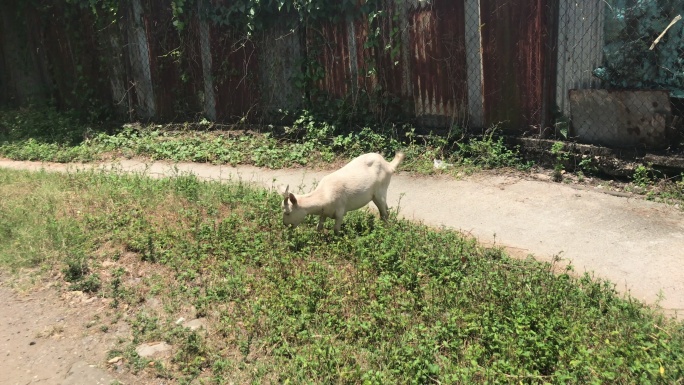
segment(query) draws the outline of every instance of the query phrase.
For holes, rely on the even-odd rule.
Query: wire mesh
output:
[[[676,144],[682,131],[684,87],[684,23],[677,21],[678,15],[684,14],[684,3],[665,0],[638,2],[623,0],[599,0],[593,1],[561,1],[559,5],[557,62],[557,86],[556,99],[560,112],[571,125],[562,133],[570,139],[613,147],[631,147],[664,148]]]

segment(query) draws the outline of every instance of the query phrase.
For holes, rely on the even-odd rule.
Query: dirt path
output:
[[[69,293],[60,298],[55,288],[48,286],[31,287],[30,293],[22,294],[5,286],[5,282],[0,276],[0,351],[2,358],[0,365],[0,383],[7,385],[42,384],[51,385],[109,385],[116,380],[128,384],[137,383],[130,374],[117,372],[106,368],[106,353],[111,349],[116,347],[118,336],[127,336],[128,328],[125,322],[120,322],[114,326],[98,321],[103,311],[108,307],[101,298],[94,297],[90,298],[78,292]]]
[[[667,312],[682,317],[684,304],[684,213],[675,207],[633,198],[613,196],[596,189],[579,189],[569,185],[525,179],[518,176],[480,175],[458,180],[436,177],[415,177],[400,173],[393,178],[388,198],[390,206],[400,206],[400,215],[434,226],[444,226],[469,233],[481,241],[505,246],[519,257],[531,254],[538,258],[547,260],[558,254],[572,262],[577,271],[590,271],[617,284],[617,289],[649,303],[659,303]],[[37,339],[35,345],[29,345],[39,331],[56,323],[56,317],[64,308],[41,297],[25,301],[4,290],[0,307],[0,337],[7,356],[0,364],[0,373],[8,373],[6,368],[15,368],[8,384],[27,384],[47,373],[66,379],[73,365],[84,360],[91,364],[103,364],[104,352],[88,352],[77,338],[66,346],[58,345],[59,340]],[[303,169],[289,170],[267,170],[246,166],[236,167],[186,163],[146,162],[132,160],[97,165],[102,168],[130,172],[142,172],[154,177],[167,176],[190,172],[201,178],[216,180],[244,180],[270,187],[288,184],[293,187],[307,191],[328,172],[311,172]],[[62,171],[92,168],[96,165],[63,165],[0,160],[0,167],[19,169]],[[71,364],[56,359],[51,351],[65,352],[62,359],[69,357]],[[45,382],[41,383],[72,384],[77,382]],[[22,322],[21,314],[30,316]],[[35,311],[40,317],[30,317]],[[44,373],[34,373],[41,367]]]

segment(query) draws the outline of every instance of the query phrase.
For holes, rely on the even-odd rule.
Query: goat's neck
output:
[[[327,203],[323,195],[320,191],[314,191],[307,194],[297,197],[298,204],[302,209],[306,210],[307,214],[316,215],[322,214]]]

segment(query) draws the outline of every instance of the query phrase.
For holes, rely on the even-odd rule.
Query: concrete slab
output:
[[[633,91],[598,89],[578,89],[569,91],[569,96],[572,119],[573,135],[588,143],[606,145],[612,147],[633,147],[662,148],[668,145],[667,130],[672,117],[669,92],[665,91],[655,91],[637,90]]]

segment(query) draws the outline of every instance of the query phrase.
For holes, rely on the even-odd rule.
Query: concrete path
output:
[[[442,177],[417,177],[399,173],[393,177],[388,196],[390,207],[400,206],[400,215],[433,226],[443,226],[463,231],[486,243],[504,246],[518,256],[531,254],[540,259],[549,260],[555,255],[571,261],[577,272],[590,271],[617,284],[617,289],[649,303],[659,302],[661,307],[681,318],[684,313],[684,213],[675,207],[633,198],[618,197],[595,190],[577,189],[571,186],[557,183],[526,180],[513,176],[478,175],[459,180]],[[307,191],[328,172],[316,172],[303,169],[269,170],[246,166],[237,167],[202,164],[156,162],[146,163],[132,159],[97,165],[67,165],[0,160],[0,167],[37,170],[42,169],[60,171],[98,167],[129,172],[143,172],[151,176],[167,176],[190,172],[203,179],[251,181],[269,188],[289,184],[291,188]]]

